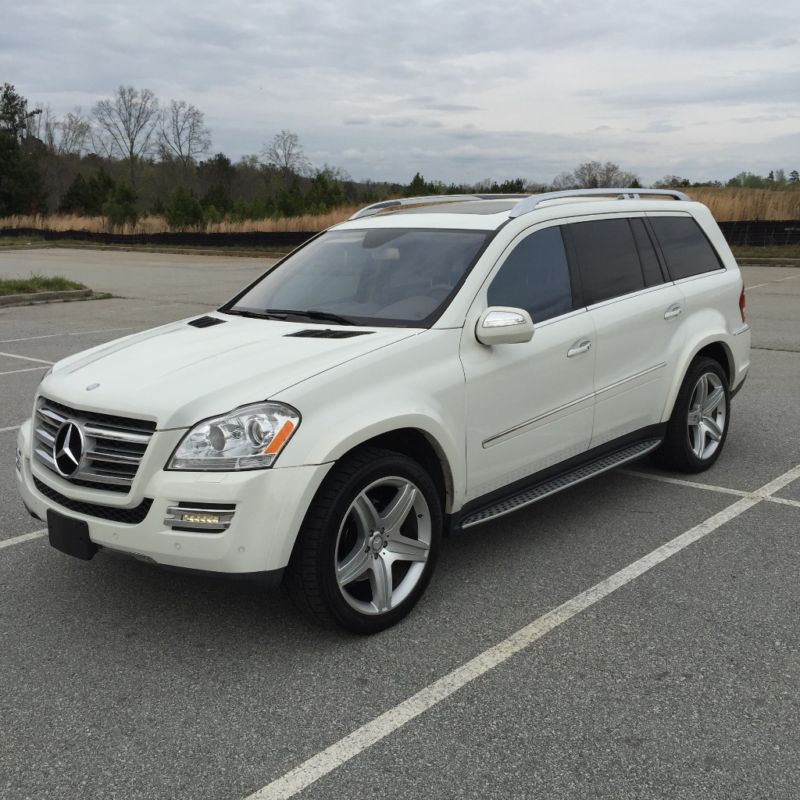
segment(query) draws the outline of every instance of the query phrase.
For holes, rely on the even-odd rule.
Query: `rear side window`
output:
[[[510,254],[494,278],[488,290],[488,305],[509,306],[527,309],[535,323],[572,311],[573,307],[570,276],[560,227],[551,227],[533,233],[521,241]]]
[[[633,217],[630,222],[639,253],[645,285],[649,287],[663,283],[664,279],[654,245],[642,219]]]
[[[650,217],[649,219],[660,245],[668,268],[673,280],[697,275],[722,268],[722,265],[714,249],[697,223],[692,217]]]
[[[580,270],[584,302],[589,305],[640,290],[646,286],[633,233],[627,219],[610,219],[571,224],[568,229]]]

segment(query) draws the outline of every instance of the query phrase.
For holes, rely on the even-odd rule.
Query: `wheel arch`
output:
[[[401,453],[416,461],[429,473],[440,494],[443,512],[448,514],[453,505],[454,495],[454,478],[448,457],[438,441],[427,431],[412,426],[392,429],[369,437],[353,445],[339,457],[344,457],[364,447],[379,448]]]
[[[663,414],[662,421],[668,421],[671,416],[678,394],[691,365],[696,358],[705,356],[711,358],[719,363],[727,379],[729,388],[736,373],[734,356],[728,344],[721,337],[712,335],[699,340],[686,350],[681,360],[681,369],[676,371],[676,376],[671,387]]]

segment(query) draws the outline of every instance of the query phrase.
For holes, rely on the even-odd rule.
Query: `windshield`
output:
[[[433,323],[479,255],[489,236],[485,231],[461,231],[434,229],[369,229],[327,232],[287,258],[223,309],[230,312],[288,319],[301,318],[314,322],[327,323],[424,327]]]

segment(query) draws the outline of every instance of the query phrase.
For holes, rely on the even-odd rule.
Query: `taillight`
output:
[[[746,320],[746,304],[745,287],[743,283],[739,299],[739,308],[743,324]]]

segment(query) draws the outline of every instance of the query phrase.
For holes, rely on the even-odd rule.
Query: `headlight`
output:
[[[178,446],[168,465],[170,470],[235,471],[270,467],[299,425],[300,415],[294,408],[276,403],[259,403],[236,409],[228,414],[201,422],[191,429]]]

